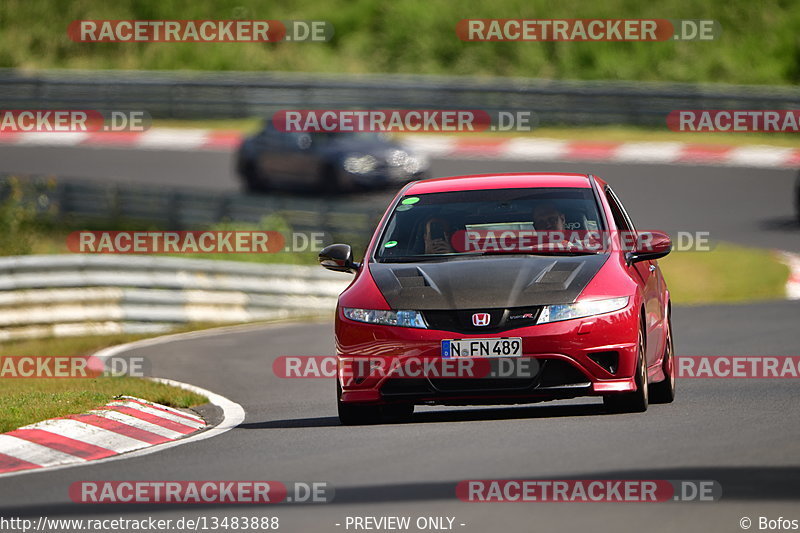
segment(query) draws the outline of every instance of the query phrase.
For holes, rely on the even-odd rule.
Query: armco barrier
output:
[[[280,195],[253,195],[195,190],[190,188],[160,187],[42,176],[24,176],[0,175],[0,204],[11,196],[22,205],[28,206],[44,218],[53,221],[72,221],[72,227],[76,219],[118,227],[141,223],[171,230],[195,230],[221,222],[257,224],[270,215],[279,215],[292,230],[300,232],[323,232],[328,242],[345,242],[353,245],[355,250],[362,250],[385,209],[385,200],[377,202],[373,199],[351,200],[344,197],[321,198]]]
[[[46,255],[42,256],[17,256],[0,258],[0,341],[35,337],[161,331],[167,330],[177,324],[193,322],[242,322],[299,316],[332,316],[337,296],[353,278],[312,266],[274,265],[166,257],[110,255]]]
[[[348,75],[265,72],[205,72],[54,70],[34,72],[0,68],[0,99],[8,109],[57,109],[146,110],[154,117],[184,118],[267,117],[282,109],[344,108],[447,109],[521,110],[535,112],[538,124],[564,124],[581,125],[602,124],[663,125],[667,113],[677,109],[794,109],[800,105],[800,88],[789,86],[771,86],[610,81],[573,81],[509,78],[403,75]]]

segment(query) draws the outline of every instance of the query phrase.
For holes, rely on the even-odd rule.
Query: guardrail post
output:
[[[167,203],[167,214],[166,218],[169,229],[182,230],[182,220],[180,214],[180,203],[179,192],[172,190],[169,194],[169,200]]]
[[[231,216],[231,208],[230,210],[231,201],[230,197],[223,196],[219,198],[217,207],[216,220],[218,222],[226,221],[230,220]]]

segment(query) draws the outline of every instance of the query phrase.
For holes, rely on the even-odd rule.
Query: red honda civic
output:
[[[339,297],[335,322],[338,414],[343,425],[408,420],[416,405],[465,405],[516,404],[587,396],[601,396],[607,409],[614,412],[642,412],[651,403],[668,403],[674,399],[675,377],[669,292],[656,260],[670,253],[673,244],[665,232],[637,231],[619,200],[607,183],[593,175],[558,173],[522,173],[449,177],[412,182],[398,193],[383,216],[360,263],[354,261],[351,247],[340,243],[328,246],[320,254],[320,264],[331,270],[355,273],[355,279]]]

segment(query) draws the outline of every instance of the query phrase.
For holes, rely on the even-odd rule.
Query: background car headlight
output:
[[[417,155],[409,155],[403,165],[404,170],[410,174],[415,174],[424,170],[428,168],[429,164],[428,160],[425,156]]]
[[[577,302],[570,304],[564,304],[548,305],[544,306],[536,323],[540,324],[585,317],[607,313],[623,309],[628,305],[629,297],[620,297],[609,299]]]
[[[345,158],[343,165],[344,170],[350,173],[357,174],[365,174],[374,170],[377,166],[377,160],[374,156],[368,155],[363,156],[353,156]]]
[[[397,311],[385,310],[373,310],[353,308],[343,308],[343,312],[345,317],[351,320],[368,323],[394,326],[420,328],[428,328],[421,313],[411,310],[401,310]]]
[[[409,174],[415,174],[428,168],[429,162],[426,156],[412,154],[402,150],[394,150],[388,154],[387,159],[391,167],[399,167]]]

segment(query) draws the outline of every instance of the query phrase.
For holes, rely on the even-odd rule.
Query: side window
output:
[[[632,222],[614,193],[608,186],[605,191],[606,197],[609,203],[610,208],[617,227],[620,231],[635,231]]]
[[[268,121],[264,128],[260,132],[258,137],[261,142],[270,145],[275,145],[279,140],[282,134],[275,129],[269,121]]]

